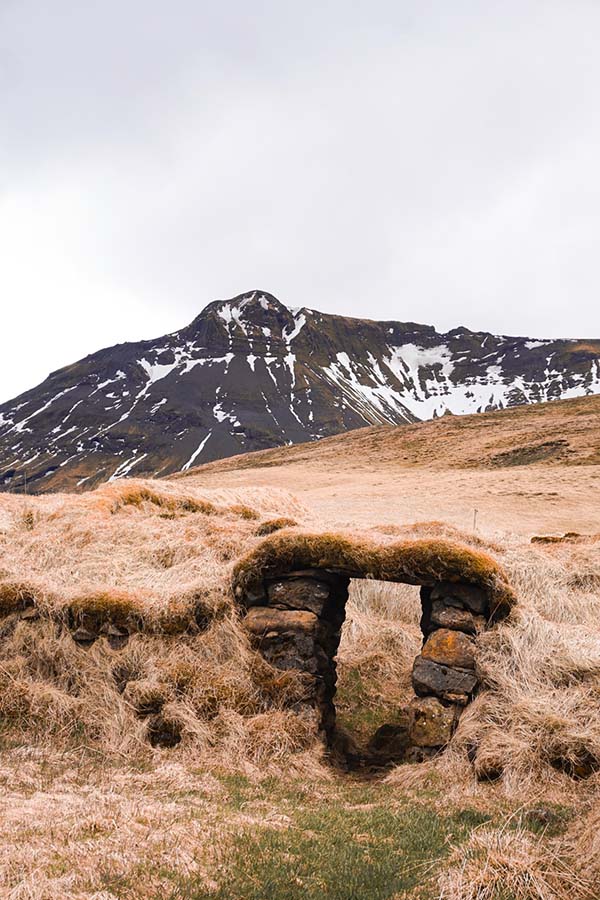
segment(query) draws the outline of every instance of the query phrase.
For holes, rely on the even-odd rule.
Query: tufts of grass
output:
[[[259,537],[264,537],[272,534],[279,530],[287,528],[296,527],[298,524],[296,520],[288,517],[280,517],[275,519],[271,519],[261,523],[257,528],[254,534]]]
[[[143,679],[128,682],[123,693],[124,700],[131,705],[137,715],[144,716],[159,712],[166,703],[173,698],[173,691],[170,685],[149,679]]]
[[[468,841],[454,849],[449,868],[439,879],[439,900],[585,900],[592,900],[596,895],[585,878],[554,851],[546,842],[522,829],[494,828],[482,828],[473,832]]]
[[[110,588],[90,592],[72,599],[67,608],[67,614],[71,622],[78,624],[84,621],[91,622],[95,627],[99,628],[106,624],[112,624],[140,629],[144,616],[144,600],[133,593]]]
[[[255,521],[260,517],[258,512],[251,507],[245,504],[235,504],[229,507],[229,512],[230,512],[239,517],[248,521]]]
[[[201,513],[205,515],[214,515],[217,511],[217,507],[209,501],[185,497],[174,496],[168,493],[159,491],[145,484],[139,484],[135,482],[120,485],[115,489],[116,495],[111,506],[111,513],[116,513],[121,509],[128,506],[141,507],[144,503],[151,504],[170,514],[183,513]]]
[[[0,616],[6,616],[12,613],[21,611],[36,604],[36,590],[34,586],[25,582],[6,580],[8,581],[0,581]]]

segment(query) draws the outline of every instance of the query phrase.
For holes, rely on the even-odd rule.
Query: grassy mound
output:
[[[272,578],[290,571],[314,568],[330,569],[355,578],[366,578],[385,581],[432,585],[437,581],[465,581],[489,589],[491,598],[491,618],[496,619],[504,618],[517,601],[502,567],[488,554],[461,544],[433,538],[383,544],[334,533],[315,534],[295,533],[270,537],[235,565],[233,573],[234,592],[241,597],[245,591],[259,585],[267,577]]]

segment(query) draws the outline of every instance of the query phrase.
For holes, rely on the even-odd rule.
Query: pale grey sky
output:
[[[259,287],[289,303],[343,314],[428,322],[443,330],[458,326],[513,334],[599,337],[600,237],[600,2],[596,0],[453,0],[302,0],[212,0],[0,0],[0,290],[1,304],[0,402],[38,383],[52,370],[106,345],[160,335],[187,324],[209,301]]]

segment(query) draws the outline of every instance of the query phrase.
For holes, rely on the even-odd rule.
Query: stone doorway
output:
[[[349,587],[349,596],[336,659],[336,692],[333,700],[336,710],[336,730],[335,745],[340,764],[350,770],[368,773],[383,769],[406,759],[408,747],[408,705],[414,697],[411,678],[412,665],[422,646],[422,635],[419,627],[421,606],[418,586],[367,579],[351,579]]]
[[[352,578],[367,578],[419,586],[421,646],[412,666],[411,680],[415,695],[406,706],[403,736],[395,735],[405,743],[404,757],[415,762],[439,752],[450,741],[462,712],[480,687],[476,659],[476,635],[510,612],[514,597],[498,564],[490,556],[444,541],[417,541],[379,547],[329,535],[286,536],[269,539],[237,566],[234,575],[234,591],[244,610],[244,623],[253,644],[275,668],[299,671],[305,686],[305,699],[296,707],[315,710],[319,729],[330,750],[338,747],[335,700],[337,676],[336,659]]]

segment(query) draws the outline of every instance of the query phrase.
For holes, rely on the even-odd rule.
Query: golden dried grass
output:
[[[275,519],[271,519],[261,523],[257,528],[255,532],[256,536],[261,537],[265,537],[274,533],[279,530],[294,527],[298,525],[297,521],[294,519],[286,517],[280,517]]]
[[[0,582],[0,616],[5,616],[11,613],[21,611],[35,604],[36,596],[36,589],[32,584],[20,581],[4,580]]]
[[[523,829],[507,827],[503,829],[482,828],[474,831],[467,842],[453,850],[448,870],[440,876],[438,900],[529,900],[591,900],[595,896],[584,878],[558,854],[553,846]]]
[[[272,490],[205,491],[180,481],[147,488],[183,505],[208,501],[218,510],[215,514],[187,513],[163,519],[164,505],[147,499],[112,510],[117,497],[128,496],[129,485],[107,485],[83,497],[1,498],[5,512],[0,537],[7,612],[33,596],[41,618],[36,623],[6,616],[0,658],[0,685],[11,725],[25,733],[29,725],[40,738],[39,723],[46,718],[53,741],[71,742],[78,733],[103,752],[117,751],[133,758],[148,752],[144,725],[123,695],[127,683],[147,681],[165,686],[165,707],[179,724],[184,740],[173,753],[233,767],[227,723],[235,723],[234,733],[256,716],[283,715],[287,723],[290,706],[304,696],[301,677],[273,669],[250,648],[232,605],[231,582],[234,567],[239,584],[280,567],[344,566],[350,573],[391,580],[461,577],[505,590],[510,582],[521,601],[511,619],[480,639],[479,660],[487,691],[466,711],[450,751],[436,764],[463,785],[474,785],[473,768],[466,755],[476,748],[482,767],[487,756],[501,756],[501,789],[511,795],[547,784],[561,791],[580,766],[593,763],[600,753],[600,718],[597,712],[600,603],[598,592],[589,588],[600,573],[596,545],[561,545],[551,552],[534,546],[469,536],[436,522],[374,530],[369,542],[353,534],[312,534],[296,530],[258,541],[255,523],[230,508],[245,504],[267,518],[309,518],[291,495]],[[339,675],[359,670],[372,705],[409,697],[409,669],[419,641],[417,591],[366,580],[354,584],[339,656]],[[101,638],[88,650],[75,646],[64,624],[83,615],[96,615],[100,629],[106,623],[122,625],[131,633],[128,646],[115,652]],[[36,505],[36,525],[32,531],[19,527],[23,503]],[[498,548],[502,567],[480,548],[488,544]]]
[[[332,777],[324,767],[314,719],[291,708],[304,694],[300,675],[274,669],[250,648],[232,604],[231,583],[234,564],[241,554],[270,563],[270,551],[263,557],[254,521],[231,508],[241,504],[259,512],[261,518],[291,518],[314,528],[314,523],[293,496],[268,489],[207,491],[183,481],[148,486],[167,501],[147,499],[113,508],[123,485],[109,485],[83,497],[0,498],[0,595],[6,602],[0,641],[0,712],[12,767],[6,808],[32,813],[16,839],[7,825],[0,835],[11,851],[0,866],[0,875],[16,887],[14,898],[88,895],[89,871],[109,855],[136,860],[135,890],[161,892],[160,872],[147,872],[138,860],[141,833],[154,859],[193,872],[218,868],[202,817],[170,819],[180,792],[187,793],[178,811],[190,806],[189,792],[209,771],[242,772],[254,778],[291,772],[311,782]],[[448,541],[463,544],[452,565],[476,558],[470,572],[511,584],[520,602],[510,619],[480,638],[478,654],[485,690],[466,711],[450,749],[432,764],[399,766],[388,778],[397,791],[442,785],[444,802],[500,805],[506,796],[533,801],[545,796],[572,804],[580,811],[566,835],[551,845],[517,829],[481,829],[453,853],[439,889],[457,900],[498,900],[505,887],[522,900],[600,896],[598,828],[599,773],[580,781],[571,777],[600,755],[600,559],[597,545],[563,544],[544,549],[519,540],[464,535],[439,522],[373,529],[370,542],[351,533],[320,538],[297,530],[268,540],[303,547],[300,560],[286,548],[285,565],[339,561],[340,542],[347,562],[360,560],[362,574],[390,578],[397,550],[416,539],[420,549],[404,558],[403,574],[448,573]],[[340,684],[358,670],[364,686],[360,703],[398,706],[410,696],[409,669],[419,643],[417,589],[368,580],[353,583],[338,661]],[[26,779],[28,756],[79,761],[88,753],[110,769],[100,776],[106,788],[95,788],[90,804],[89,780],[63,785],[59,802],[44,794],[45,813]],[[114,652],[102,639],[86,650],[74,644],[64,625],[72,611],[97,613],[102,621],[141,622],[124,649]],[[181,733],[181,744],[167,751],[154,751],[147,741],[152,707]],[[136,786],[156,782],[170,786],[151,804]],[[477,782],[475,772],[497,763],[501,777],[493,784]],[[212,503],[216,513],[190,512],[184,508],[186,493],[192,501]],[[480,549],[498,553],[504,574],[499,576]],[[22,527],[24,503],[35,508],[34,528]],[[52,873],[58,844],[69,871]],[[31,596],[40,619],[20,619]],[[104,830],[111,815],[119,825],[107,838]],[[180,774],[161,781],[166,766]],[[36,867],[32,866],[28,843],[35,848]],[[382,558],[373,564],[373,546]]]
[[[50,496],[26,500],[10,497],[0,499],[8,511],[0,532],[1,573],[0,713],[10,731],[65,748],[82,739],[102,752],[123,754],[132,760],[143,758],[150,752],[146,739],[147,722],[138,717],[143,694],[148,685],[162,701],[161,707],[183,731],[182,752],[222,764],[227,759],[219,746],[233,742],[220,713],[236,711],[235,734],[243,732],[245,722],[258,715],[275,715],[303,694],[297,675],[276,671],[252,651],[232,609],[230,585],[232,559],[255,543],[255,516],[304,512],[291,495],[280,491],[203,491],[135,480],[134,484],[109,484],[85,496]],[[101,637],[87,650],[76,645],[68,632],[81,624],[101,635],[109,624],[124,630],[130,637],[126,648],[115,651]],[[25,502],[36,506],[36,528],[21,528],[21,511]],[[23,608],[35,601],[37,621],[20,619]],[[281,734],[275,741],[292,747]],[[20,578],[25,571],[31,581]]]

